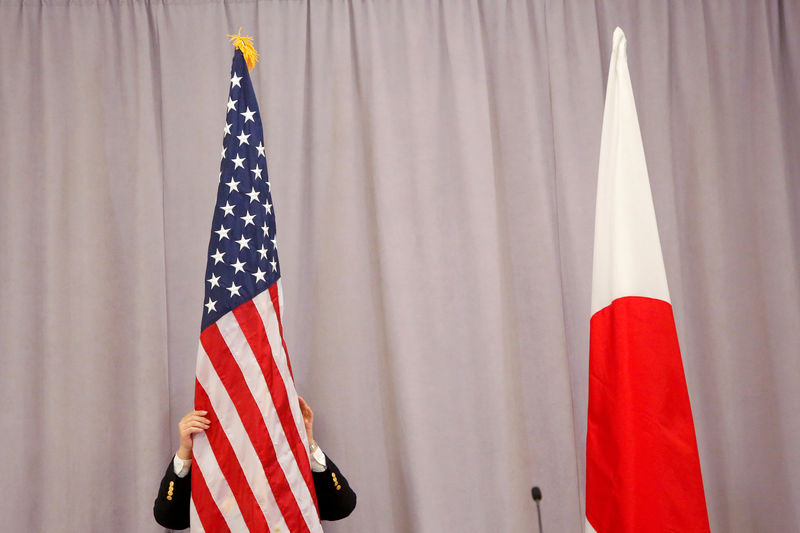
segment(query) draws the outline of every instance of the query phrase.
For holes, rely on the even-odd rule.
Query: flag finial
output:
[[[237,34],[229,34],[228,36],[235,49],[241,50],[249,70],[252,70],[258,60],[258,54],[253,45],[253,38],[250,36],[241,36],[241,27],[240,27]]]

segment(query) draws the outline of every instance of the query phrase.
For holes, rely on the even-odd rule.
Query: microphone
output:
[[[538,520],[539,533],[543,533],[541,514],[540,507],[540,502],[542,498],[542,491],[538,486],[534,486],[531,490],[532,497],[536,504]]]

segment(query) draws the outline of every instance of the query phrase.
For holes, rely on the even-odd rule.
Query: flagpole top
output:
[[[624,32],[618,25],[613,32],[613,42],[616,43],[620,42],[622,40],[626,39],[626,37]]]
[[[613,33],[612,41],[612,68],[615,68],[619,60],[627,61],[627,39],[624,32],[620,27],[616,27]]]
[[[258,54],[253,45],[253,40],[252,36],[241,36],[241,27],[240,27],[237,34],[231,34],[227,35],[235,49],[241,50],[242,52],[249,71],[251,71],[258,59]]]

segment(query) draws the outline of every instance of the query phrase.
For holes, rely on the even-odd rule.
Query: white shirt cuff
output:
[[[173,466],[175,474],[180,478],[184,478],[188,474],[191,467],[192,461],[191,459],[186,459],[186,460],[179,458],[176,453],[173,460]]]
[[[324,453],[318,445],[310,456],[311,459],[310,464],[312,471],[318,473],[323,472],[327,469],[326,458]]]

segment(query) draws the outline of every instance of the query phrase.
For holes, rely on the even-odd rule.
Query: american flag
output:
[[[203,314],[196,370],[195,409],[207,411],[211,424],[206,432],[195,435],[193,447],[191,523],[192,531],[321,532],[308,452],[308,443],[285,344],[281,322],[282,294],[275,233],[275,218],[267,172],[262,126],[257,102],[243,54],[237,49],[233,59],[220,168],[220,178],[209,246]]]

